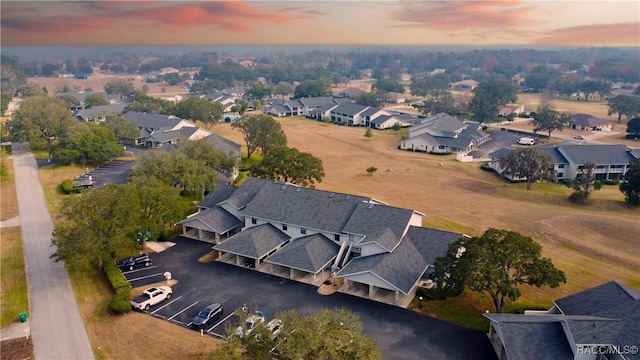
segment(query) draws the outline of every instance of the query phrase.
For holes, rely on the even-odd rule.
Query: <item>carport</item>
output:
[[[304,237],[295,239],[265,259],[265,263],[271,264],[271,274],[301,282],[318,285],[330,275],[330,268],[338,253],[339,246],[322,234],[314,234]]]
[[[236,234],[240,232],[244,223],[221,207],[214,207],[196,213],[177,223],[183,226],[182,236],[193,239],[218,244]]]
[[[270,224],[262,224],[242,231],[232,236],[213,247],[213,249],[218,251],[218,260],[238,266],[242,266],[246,265],[248,261],[252,262],[256,270],[265,272],[265,266],[264,259],[275,252],[290,241],[289,236]]]

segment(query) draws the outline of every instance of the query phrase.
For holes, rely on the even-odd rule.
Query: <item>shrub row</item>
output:
[[[480,167],[482,170],[490,172],[496,172],[495,169],[491,168],[488,163],[484,162],[486,163],[482,163]]]
[[[131,293],[131,285],[123,276],[114,261],[108,257],[105,257],[103,261],[103,269],[112,286],[115,291],[115,294],[112,298],[109,305],[113,311],[119,314],[123,314],[131,311],[130,299]]]
[[[71,180],[67,179],[62,181],[61,186],[63,193],[67,194],[76,193],[80,193],[82,189],[78,188],[74,188],[73,186],[73,182]]]

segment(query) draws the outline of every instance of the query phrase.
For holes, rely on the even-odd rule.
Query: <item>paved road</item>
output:
[[[15,178],[21,230],[23,241],[30,300],[31,330],[34,346],[34,355],[36,359],[94,359],[92,349],[78,309],[75,297],[65,268],[62,263],[54,263],[49,257],[53,251],[50,245],[53,226],[39,179],[36,162],[27,144],[14,143],[12,147]]]

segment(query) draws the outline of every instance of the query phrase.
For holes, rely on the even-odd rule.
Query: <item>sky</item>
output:
[[[115,46],[138,45],[247,45],[256,44],[309,45],[463,45],[486,46],[552,46],[575,47],[605,46],[616,47],[640,47],[640,0],[604,0],[594,1],[560,0],[551,1],[535,0],[406,1],[402,0],[320,1],[252,1],[230,0],[206,1],[29,1],[1,0],[0,5],[0,30],[2,46]]]

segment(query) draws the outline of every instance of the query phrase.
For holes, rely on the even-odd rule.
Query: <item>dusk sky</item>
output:
[[[80,45],[94,46],[109,45],[187,45],[254,44],[439,45],[598,46],[627,46],[640,47],[640,0],[581,1],[573,0],[539,1],[501,0],[479,1],[394,1],[390,0],[366,1],[174,1],[21,1],[1,0],[1,46]]]

